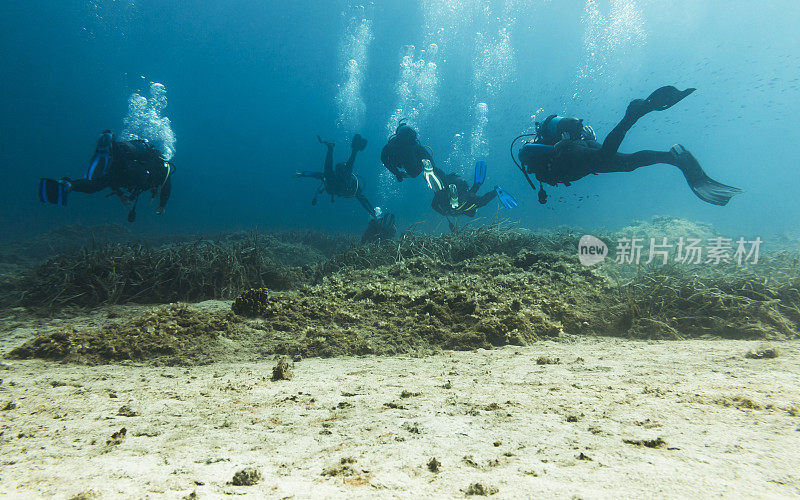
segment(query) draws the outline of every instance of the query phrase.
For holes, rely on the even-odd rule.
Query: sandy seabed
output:
[[[295,363],[293,380],[272,381],[273,358],[257,363],[221,363],[187,368],[122,365],[85,366],[37,361],[6,361],[0,373],[0,493],[10,498],[215,498],[233,495],[257,498],[378,498],[460,497],[476,493],[493,494],[493,498],[621,498],[796,497],[800,492],[800,343],[772,342],[780,354],[775,359],[749,359],[743,355],[761,343],[729,340],[651,341],[568,337],[531,346],[436,354],[424,357],[349,357],[303,360]],[[253,486],[230,485],[236,471],[256,467],[262,477]]]

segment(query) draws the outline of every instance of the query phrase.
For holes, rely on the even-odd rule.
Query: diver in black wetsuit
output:
[[[477,193],[482,184],[477,183],[470,187],[467,182],[457,174],[452,173],[444,177],[445,183],[449,188],[435,192],[431,206],[434,210],[442,215],[455,217],[463,215],[471,217],[475,216],[478,208],[482,208],[497,197],[498,193],[493,189],[480,197]]]
[[[422,173],[429,187],[436,192],[443,190],[445,186],[442,180],[445,176],[444,172],[435,165],[429,149],[419,143],[416,131],[403,121],[401,121],[395,133],[388,141],[381,153],[381,163],[401,182],[406,178],[415,178]]]
[[[505,208],[512,209],[518,206],[516,199],[497,185],[493,190],[481,196],[477,194],[486,179],[487,167],[487,162],[483,160],[477,160],[475,166],[474,184],[470,188],[466,181],[457,174],[452,173],[444,177],[447,188],[434,193],[432,204],[434,210],[447,218],[451,230],[455,232],[456,228],[450,217],[457,217],[463,215],[474,218],[478,209],[483,207],[496,198]]]
[[[95,153],[87,170],[85,178],[73,180],[67,177],[57,180],[44,178],[40,180],[39,195],[43,202],[65,205],[69,191],[92,194],[107,188],[119,197],[125,205],[134,204],[128,215],[128,222],[134,222],[136,215],[136,203],[140,194],[150,190],[152,198],[159,196],[159,204],[156,210],[156,215],[161,215],[171,194],[171,178],[174,171],[174,164],[165,160],[161,152],[144,140],[136,140],[119,142],[114,140],[111,131],[105,130],[99,139]]]
[[[590,174],[633,171],[641,167],[657,164],[668,164],[678,167],[683,173],[691,189],[702,200],[715,205],[726,205],[734,195],[741,193],[740,189],[722,184],[708,177],[692,154],[680,145],[676,145],[669,151],[655,151],[645,150],[630,154],[619,153],[618,149],[627,132],[640,118],[653,111],[661,111],[669,108],[695,91],[694,87],[681,92],[671,85],[656,89],[647,99],[636,99],[629,104],[625,116],[600,145],[594,138],[590,128],[579,127],[573,122],[566,122],[561,133],[548,134],[555,139],[538,141],[526,144],[519,152],[520,167],[532,187],[536,189],[528,174],[533,173],[540,184],[539,203],[546,203],[546,194],[542,187],[542,183],[553,185],[560,183],[567,185]],[[559,127],[546,127],[543,123],[543,128],[553,130]]]
[[[395,237],[397,230],[394,214],[388,214],[379,216],[370,220],[366,229],[362,236],[361,243],[369,243],[383,239],[387,240]]]
[[[318,136],[319,142],[327,145],[327,152],[323,171],[305,171],[296,173],[294,177],[304,177],[318,179],[323,182],[311,203],[316,204],[318,194],[325,192],[331,194],[331,202],[337,196],[347,198],[355,197],[372,217],[377,217],[375,208],[364,195],[357,177],[352,173],[357,153],[365,149],[368,142],[357,133],[353,138],[351,144],[351,153],[349,159],[345,162],[336,164],[334,169],[333,156],[334,143],[324,141]]]

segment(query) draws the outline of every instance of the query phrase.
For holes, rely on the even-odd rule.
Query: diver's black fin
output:
[[[691,88],[681,91],[673,86],[664,86],[651,93],[649,97],[645,100],[648,104],[651,111],[660,111],[668,109],[682,100],[696,90],[695,88]]]
[[[359,134],[355,134],[352,140],[351,146],[353,150],[358,152],[363,151],[366,147],[368,141]]]
[[[710,178],[703,170],[694,156],[681,145],[675,145],[671,150],[672,154],[677,158],[677,162],[687,181],[690,187],[697,197],[708,203],[720,206],[726,205],[732,197],[743,192],[741,189],[720,183]]]

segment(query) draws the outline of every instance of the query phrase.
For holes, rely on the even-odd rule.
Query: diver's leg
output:
[[[324,176],[329,177],[333,175],[333,155],[334,143],[325,143],[327,147],[327,151],[324,166]]]
[[[345,167],[342,173],[342,175],[349,177],[351,175],[358,150],[355,148],[351,148],[351,154],[345,164]]]
[[[691,88],[681,91],[672,86],[667,86],[659,88],[655,91],[646,99],[636,99],[630,102],[626,110],[626,114],[622,120],[608,135],[603,143],[602,150],[603,155],[609,158],[617,152],[626,133],[640,118],[653,111],[662,111],[670,108],[695,91],[695,89]]]
[[[475,202],[476,208],[480,208],[485,206],[497,197],[497,193],[495,190],[491,190],[481,196],[476,198]]]
[[[594,172],[595,173],[630,172],[642,167],[657,164],[667,164],[679,166],[674,155],[669,152],[665,152],[645,150],[630,154],[617,153],[609,159],[598,164]]]
[[[70,183],[70,191],[81,192],[81,193],[92,194],[98,192],[108,186],[104,183],[99,182],[96,180],[92,180],[83,178],[69,181]]]
[[[369,214],[370,216],[375,217],[374,207],[369,201],[363,193],[361,189],[359,188],[356,193],[355,196],[364,208]]]
[[[617,124],[604,140],[601,150],[602,155],[607,158],[611,158],[618,150],[626,134],[630,129],[643,114],[641,112],[642,104],[645,101],[639,99],[631,102],[628,107],[625,115],[621,121]]]

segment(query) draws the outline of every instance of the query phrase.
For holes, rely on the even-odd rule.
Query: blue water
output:
[[[99,133],[106,127],[121,133],[132,93],[147,96],[152,82],[163,84],[169,104],[162,110],[176,139],[174,161],[178,168],[166,214],[159,218],[141,202],[134,232],[210,232],[243,228],[308,227],[361,233],[368,218],[356,201],[321,197],[317,207],[310,204],[316,182],[291,178],[296,170],[321,169],[325,149],[315,141],[317,134],[338,140],[337,159],[346,157],[352,132],[359,132],[371,141],[355,168],[372,203],[397,214],[401,228],[420,222],[427,231],[447,230],[442,218],[429,209],[431,194],[420,177],[397,184],[379,163],[379,152],[398,117],[409,117],[441,167],[471,177],[474,160],[485,157],[489,164],[488,186],[499,184],[520,199],[521,207],[501,214],[532,228],[565,225],[614,228],[659,214],[710,222],[731,235],[795,232],[800,214],[797,193],[800,177],[800,135],[796,118],[800,113],[800,5],[796,0],[744,1],[683,0],[664,2],[653,0],[429,0],[367,4],[346,1],[286,2],[259,0],[165,2],[160,0],[35,2],[7,0],[0,3],[0,156],[4,181],[0,186],[0,239],[36,233],[64,224],[124,223],[126,211],[116,199],[73,194],[67,207],[42,206],[34,194],[38,177],[82,176]],[[552,203],[542,207],[511,161],[508,150],[511,139],[551,113],[582,117],[603,138],[624,112],[627,102],[666,84],[699,89],[670,111],[648,115],[632,129],[620,150],[665,149],[680,142],[692,151],[712,178],[747,190],[725,207],[708,206],[693,195],[676,168],[665,166],[648,167],[632,173],[591,176],[566,187],[548,189]],[[496,213],[496,202],[478,212],[488,220]]]

